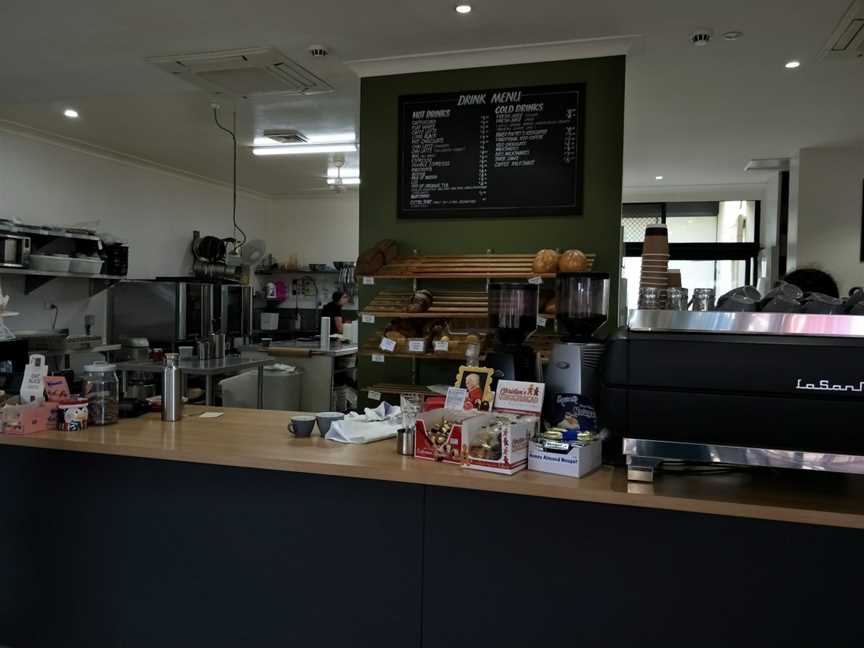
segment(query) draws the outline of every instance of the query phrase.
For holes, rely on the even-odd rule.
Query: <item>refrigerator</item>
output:
[[[178,347],[205,338],[215,331],[224,332],[229,340],[238,337],[249,337],[252,329],[252,288],[248,286],[191,281],[158,280],[154,281],[126,281],[118,283],[108,291],[108,340],[116,344],[127,338],[146,337],[151,346],[176,351]]]

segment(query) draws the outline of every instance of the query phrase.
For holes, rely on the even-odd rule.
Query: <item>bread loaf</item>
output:
[[[584,253],[576,249],[571,249],[563,253],[559,258],[558,267],[558,272],[579,272],[588,270],[589,266],[588,260]]]
[[[554,273],[558,270],[559,256],[555,250],[549,249],[544,249],[537,252],[532,264],[532,269],[533,273],[542,274]]]

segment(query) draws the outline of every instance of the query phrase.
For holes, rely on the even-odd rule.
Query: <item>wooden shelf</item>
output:
[[[380,279],[526,279],[539,276],[546,279],[555,277],[555,273],[537,274],[531,270],[535,254],[478,254],[476,255],[451,255],[398,257],[370,276]],[[593,266],[596,254],[587,254],[590,270]]]
[[[421,394],[424,396],[429,396],[440,395],[424,386],[385,383],[381,383],[362,388],[361,391],[374,391],[384,395],[399,395],[411,393]]]
[[[412,293],[406,292],[389,292],[385,291],[380,293],[363,309],[363,313],[383,318],[462,319],[484,319],[488,317],[488,295],[484,292],[456,291],[433,291],[433,303],[429,310],[424,312],[410,312],[405,310],[412,297]]]
[[[358,354],[363,356],[382,355],[386,358],[405,359],[431,360],[446,361],[465,361],[465,353],[436,352],[421,353],[401,352],[390,352],[384,351],[376,346],[374,347],[365,347],[360,349]],[[480,361],[485,360],[485,353],[480,353]]]

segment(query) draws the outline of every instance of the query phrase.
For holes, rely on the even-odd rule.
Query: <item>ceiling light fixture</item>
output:
[[[360,185],[361,181],[359,177],[354,178],[350,177],[344,177],[340,178],[327,178],[327,184],[333,186],[341,185],[344,186],[353,186]]]
[[[739,39],[743,36],[743,32],[738,30],[732,30],[724,33],[723,38],[728,41],[734,41]]]
[[[464,15],[471,13],[472,9],[471,5],[465,3],[456,5],[455,10],[458,13]]]
[[[63,111],[64,116],[70,119],[75,119],[79,118],[80,115],[79,115],[78,111],[72,108],[68,108]]]
[[[800,61],[796,60],[791,60],[785,63],[785,68],[788,69],[794,69],[799,68],[801,64]]]
[[[355,144],[356,136],[354,132],[345,132],[343,133],[327,133],[315,135],[304,135],[305,140],[304,144],[314,145],[333,144]],[[253,144],[255,147],[278,146],[284,146],[288,143],[267,135],[269,131],[265,131],[263,135],[255,138]]]
[[[342,144],[304,144],[273,146],[257,146],[252,149],[253,154],[257,156],[270,156],[287,155],[310,154],[319,154],[341,152],[357,152],[357,145],[353,143],[344,143]]]
[[[660,175],[656,176],[655,175],[655,180],[658,181],[660,181],[664,179],[664,176]]]

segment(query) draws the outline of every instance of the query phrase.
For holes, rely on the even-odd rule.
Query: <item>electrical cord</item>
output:
[[[232,219],[235,237],[238,231],[241,235],[242,239],[238,247],[242,247],[245,243],[247,239],[245,231],[238,225],[237,218],[237,180],[238,148],[236,134],[236,109],[233,113],[233,130],[224,127],[220,122],[218,116],[218,108],[214,106],[213,111],[214,122],[219,128],[231,136],[233,144],[233,198]]]

